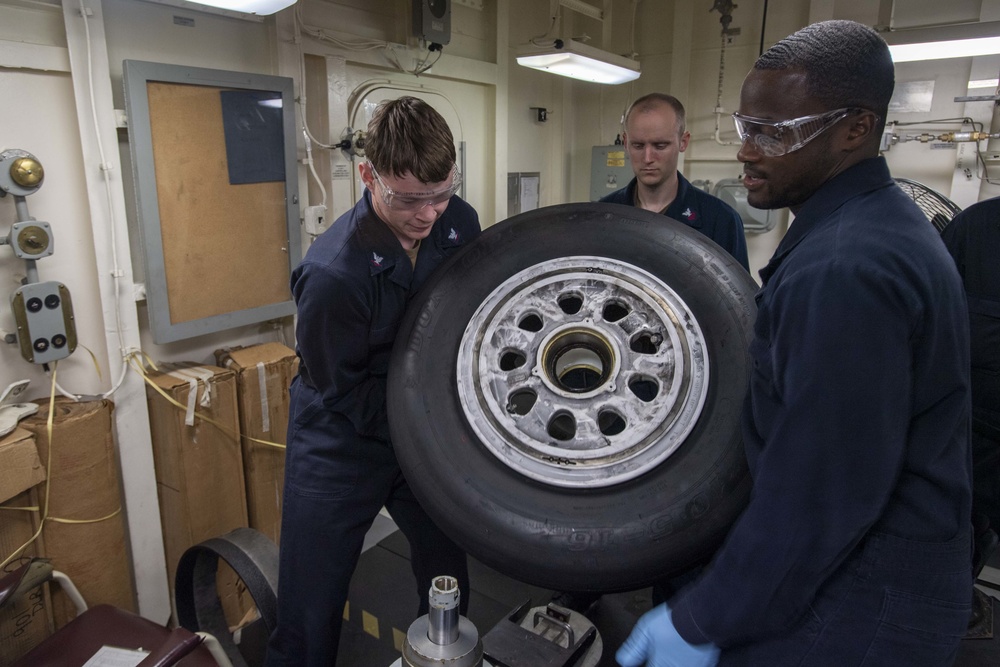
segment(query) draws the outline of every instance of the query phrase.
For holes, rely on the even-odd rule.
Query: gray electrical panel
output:
[[[592,151],[590,201],[596,201],[618,189],[625,187],[634,176],[627,151],[625,145],[612,145],[608,146],[593,146]]]
[[[540,172],[513,172],[508,174],[508,216],[512,216],[539,208],[540,203]]]
[[[55,281],[28,283],[17,289],[10,298],[17,328],[17,336],[23,358],[32,363],[46,364],[69,356],[77,348],[77,337],[70,295],[65,285]]]
[[[451,29],[451,0],[412,0],[412,28],[415,36],[429,43],[435,43],[439,45],[446,45],[450,43]]]

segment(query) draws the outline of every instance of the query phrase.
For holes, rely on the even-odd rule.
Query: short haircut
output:
[[[894,66],[886,43],[874,29],[856,22],[845,20],[830,20],[810,25],[781,40],[761,55],[753,67],[759,70],[799,69],[807,74],[807,92],[830,109],[857,107],[869,110],[878,115],[877,133],[881,134],[885,124],[888,106],[894,87]]]
[[[686,119],[684,105],[674,96],[664,93],[653,92],[645,95],[637,99],[632,103],[624,114],[622,126],[627,134],[628,120],[633,112],[644,112],[655,108],[662,105],[666,105],[672,108],[677,118],[678,124],[678,134],[683,135],[685,131]]]
[[[415,97],[405,96],[380,103],[376,109],[369,124],[364,146],[366,157],[380,174],[398,177],[410,173],[423,183],[438,183],[447,179],[456,161],[456,152],[452,132],[443,117],[427,103]]]

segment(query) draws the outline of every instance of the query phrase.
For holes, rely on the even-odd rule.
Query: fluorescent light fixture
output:
[[[200,4],[227,10],[264,16],[273,14],[294,4],[298,0],[187,0],[196,4]]]
[[[888,44],[893,61],[897,63],[1000,54],[1000,22],[985,22],[923,28],[912,28],[889,31],[881,34]]]
[[[895,45],[890,45],[890,52],[894,62],[904,62],[934,60],[950,58],[989,55],[1000,53],[1000,37],[988,37],[964,40],[955,40]]]
[[[997,88],[1000,83],[1000,79],[995,78],[993,79],[970,80],[968,84],[968,89],[991,88]]]
[[[527,67],[580,80],[606,84],[619,84],[634,80],[640,77],[639,63],[634,60],[595,48],[574,40],[555,40],[551,45],[541,47],[533,46],[523,49],[516,58],[518,64]]]

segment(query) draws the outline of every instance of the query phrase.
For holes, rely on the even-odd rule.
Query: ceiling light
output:
[[[531,46],[521,50],[516,58],[519,65],[581,80],[605,84],[620,84],[637,79],[640,75],[640,67],[637,61],[592,47],[574,40],[554,40],[551,44],[544,46]]]
[[[988,37],[964,40],[955,40],[896,45],[890,45],[889,49],[894,62],[924,61],[950,58],[988,55],[1000,53],[1000,37]]]
[[[921,61],[1000,54],[1000,22],[982,22],[947,26],[893,30],[881,34],[888,44],[893,61],[897,63],[902,62]]]
[[[969,80],[968,89],[989,88],[997,88],[1000,84],[1000,80],[996,78],[992,79]]]
[[[298,0],[188,0],[191,2],[227,10],[259,15],[261,16],[273,14],[294,4]]]

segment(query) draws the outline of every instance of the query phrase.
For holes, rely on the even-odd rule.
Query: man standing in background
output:
[[[635,176],[627,186],[602,198],[601,202],[624,204],[662,214],[684,223],[705,235],[732,255],[745,269],[749,270],[747,247],[741,218],[737,212],[719,199],[693,186],[677,169],[679,154],[687,149],[691,134],[685,130],[685,109],[677,98],[664,93],[650,93],[634,101],[625,114],[623,139]]]
[[[1000,252],[1000,196],[973,204],[958,214],[943,230],[942,239],[954,259],[966,290],[970,323],[971,345],[973,487],[973,518],[980,535],[989,529],[1000,532],[1000,261],[996,260]],[[977,565],[987,556],[991,546],[988,541],[983,546],[987,547],[977,560]]]
[[[674,96],[662,93],[651,93],[636,99],[625,113],[623,138],[635,177],[624,187],[601,198],[601,202],[629,205],[667,216],[685,224],[709,238],[729,253],[744,269],[749,271],[748,254],[742,220],[737,212],[719,199],[693,186],[678,170],[679,154],[687,149],[691,134],[685,129],[685,111],[681,102]],[[600,598],[600,594],[580,591],[560,591],[553,596],[552,602],[582,613],[587,613]],[[663,602],[700,571],[700,565],[695,565],[691,570],[673,579],[660,581],[653,588],[653,603]]]

